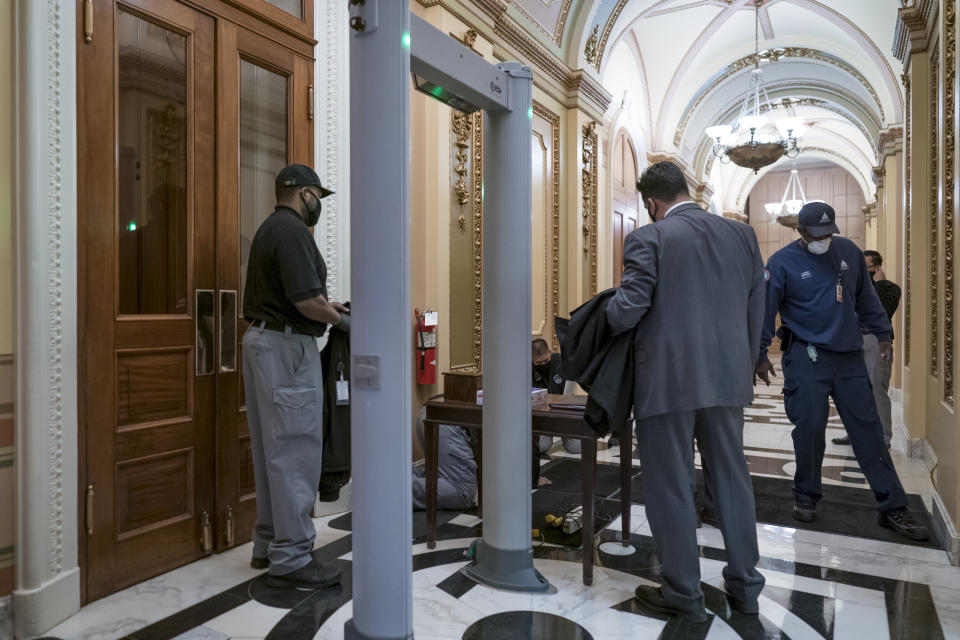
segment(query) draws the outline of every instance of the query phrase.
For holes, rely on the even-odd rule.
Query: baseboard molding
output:
[[[960,535],[945,506],[939,494],[935,492],[933,496],[933,505],[932,522],[935,534],[937,538],[942,544],[953,566],[960,566]]]
[[[0,597],[0,638],[13,638],[12,596],[9,595]]]
[[[52,580],[35,589],[25,590],[15,590],[13,596],[15,610],[14,620],[15,638],[31,638],[42,635],[80,610],[80,571],[77,567],[59,574]]]

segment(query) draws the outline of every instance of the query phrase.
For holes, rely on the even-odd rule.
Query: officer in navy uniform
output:
[[[887,363],[892,359],[891,324],[870,281],[863,253],[851,240],[838,236],[834,209],[824,202],[810,202],[799,211],[798,228],[801,239],[782,248],[770,258],[766,268],[766,312],[756,373],[768,386],[775,371],[767,356],[778,312],[781,316],[785,407],[794,429],[792,433],[796,458],[794,518],[807,523],[816,518],[816,504],[822,497],[821,471],[825,445],[825,433],[829,410],[828,398],[832,398],[849,435],[857,461],[875,495],[881,524],[912,540],[928,540],[929,534],[906,509],[907,498],[887,449],[863,355],[863,342],[860,325],[879,339],[880,358]]]
[[[243,301],[243,316],[252,323],[242,339],[243,375],[254,472],[257,512],[253,533],[253,568],[269,568],[268,585],[283,588],[321,588],[340,582],[340,571],[335,565],[322,565],[311,556],[316,532],[309,514],[316,498],[321,471],[323,433],[322,424],[323,390],[322,364],[317,342],[329,323],[346,331],[348,310],[344,305],[327,301],[326,268],[309,228],[317,223],[321,209],[321,199],[333,193],[323,187],[316,173],[306,166],[294,164],[281,169],[275,180],[276,208],[259,227],[251,243]]]
[[[533,387],[546,389],[549,394],[564,394],[567,383],[566,376],[563,370],[561,354],[557,353],[551,353],[547,342],[541,338],[532,340],[532,379]],[[554,437],[541,435],[535,441],[536,450],[540,453],[548,453],[553,443]],[[579,439],[571,438],[562,438],[563,446],[567,452],[577,454],[581,453],[581,443]]]

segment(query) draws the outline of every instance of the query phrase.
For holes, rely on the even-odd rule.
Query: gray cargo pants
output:
[[[874,334],[863,334],[863,341],[864,345],[863,351],[869,379],[873,388],[873,394],[882,426],[885,443],[889,446],[892,439],[892,408],[889,393],[889,385],[892,372],[892,363],[881,364],[879,358],[879,340]]]
[[[267,330],[252,325],[243,336],[243,372],[247,417],[250,433],[257,502],[257,516],[253,532],[253,556],[269,557],[271,574],[282,575],[297,570],[310,562],[316,530],[309,514],[314,504],[321,472],[323,387],[320,356],[316,339],[310,336]]]

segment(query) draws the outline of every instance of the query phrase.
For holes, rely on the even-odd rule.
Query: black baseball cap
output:
[[[814,237],[821,237],[830,234],[839,234],[839,230],[835,221],[835,211],[830,205],[824,202],[809,202],[800,209],[798,216],[798,227],[805,230],[809,234]]]
[[[323,187],[318,176],[311,168],[301,164],[290,164],[283,168],[277,175],[275,181],[275,186],[278,188],[295,186],[300,187],[316,187],[320,190],[322,199],[334,193],[334,192]]]

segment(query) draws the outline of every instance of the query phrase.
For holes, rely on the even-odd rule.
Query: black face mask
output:
[[[550,364],[546,364],[542,365],[534,365],[533,369],[534,371],[535,377],[549,382],[550,376]]]
[[[322,207],[319,199],[311,192],[309,192],[314,202],[314,206],[310,207],[301,191],[301,198],[303,201],[306,208],[306,218],[305,222],[309,228],[316,225],[319,219]]]

